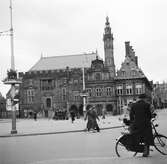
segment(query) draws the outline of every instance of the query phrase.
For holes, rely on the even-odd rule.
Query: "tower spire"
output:
[[[115,77],[115,70],[114,57],[113,42],[114,38],[113,40],[113,34],[111,33],[111,29],[108,15],[106,18],[104,33],[103,37],[104,45],[105,61],[105,66],[109,69],[110,77]]]

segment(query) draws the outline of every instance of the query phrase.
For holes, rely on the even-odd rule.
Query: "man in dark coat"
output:
[[[75,112],[73,110],[70,112],[71,118],[72,124],[75,120]]]
[[[132,123],[130,128],[131,130],[131,134],[135,136],[136,140],[138,141],[142,140],[144,143],[144,147],[143,156],[146,157],[149,155],[149,146],[154,144],[152,129],[151,122],[151,116],[152,116],[150,108],[150,104],[145,101],[146,97],[146,95],[145,94],[141,94],[138,101],[132,105],[130,112],[130,122]]]
[[[97,132],[100,132],[100,129],[98,125],[97,120],[100,120],[96,112],[95,107],[93,107],[92,110],[91,114],[92,114],[93,128],[95,130],[97,130]]]
[[[97,123],[96,119],[98,119],[99,121],[99,119],[95,110],[95,109],[94,105],[93,107],[89,107],[89,109],[87,111],[86,115],[85,120],[88,119],[87,126],[87,130],[90,131],[90,129],[97,130],[97,132],[100,132],[100,129]]]

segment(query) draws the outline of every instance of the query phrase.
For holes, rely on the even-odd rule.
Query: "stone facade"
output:
[[[167,106],[167,82],[162,82],[164,83],[158,83],[154,84],[153,93],[153,102],[155,107],[158,108],[166,108]]]
[[[114,114],[120,112],[122,106],[126,104],[131,100],[135,99],[141,93],[145,93],[151,97],[151,92],[152,88],[150,83],[142,71],[138,66],[138,62],[134,51],[128,42],[125,43],[125,47],[126,51],[125,60],[122,64],[121,68],[116,73],[115,69],[114,58],[113,37],[110,26],[109,19],[107,16],[106,20],[104,33],[103,37],[104,45],[105,62],[100,58],[97,52],[88,54],[68,56],[62,57],[45,58],[41,58],[28,72],[24,73],[20,73],[19,77],[22,77],[22,83],[20,86],[20,107],[22,111],[41,111],[46,116],[50,116],[55,111],[61,110],[69,112],[70,110],[74,110],[78,116],[83,114],[83,102],[82,93],[86,94],[86,106],[92,105],[96,105],[97,112],[101,115],[105,111],[110,112]],[[85,64],[83,65],[79,62],[83,62],[83,56],[85,56],[86,60]],[[83,76],[85,83],[85,90],[83,90]],[[84,71],[82,70],[84,65]]]

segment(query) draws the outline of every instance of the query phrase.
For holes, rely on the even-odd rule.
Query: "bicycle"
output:
[[[142,153],[143,151],[144,144],[142,143],[143,142],[139,143],[139,150],[134,150],[136,149],[132,150],[129,146],[130,145],[127,145],[123,144],[123,140],[128,140],[126,141],[127,143],[129,138],[129,142],[132,136],[128,133],[122,132],[122,135],[117,139],[116,139],[117,141],[115,146],[115,150],[118,157],[126,157],[130,156],[128,157],[136,156],[138,152],[139,153]],[[154,141],[154,145],[153,145],[157,151],[158,151],[163,155],[167,155],[167,138],[166,136],[159,133],[158,132],[156,129],[156,127],[160,126],[158,124],[154,124],[155,119],[156,120],[155,116],[151,121],[153,132]],[[149,150],[152,151],[154,150]],[[127,128],[126,129],[127,131]]]

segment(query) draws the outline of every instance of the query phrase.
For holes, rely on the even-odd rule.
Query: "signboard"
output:
[[[88,93],[80,93],[80,96],[83,97],[88,97]]]
[[[7,99],[6,102],[6,110],[8,111],[12,111],[12,109],[15,110],[15,111],[19,110],[19,104],[18,103],[14,105],[13,104],[13,109],[12,107],[12,103],[11,99]]]
[[[6,109],[7,111],[11,111],[12,109],[12,104],[11,99],[7,99],[6,102]]]

